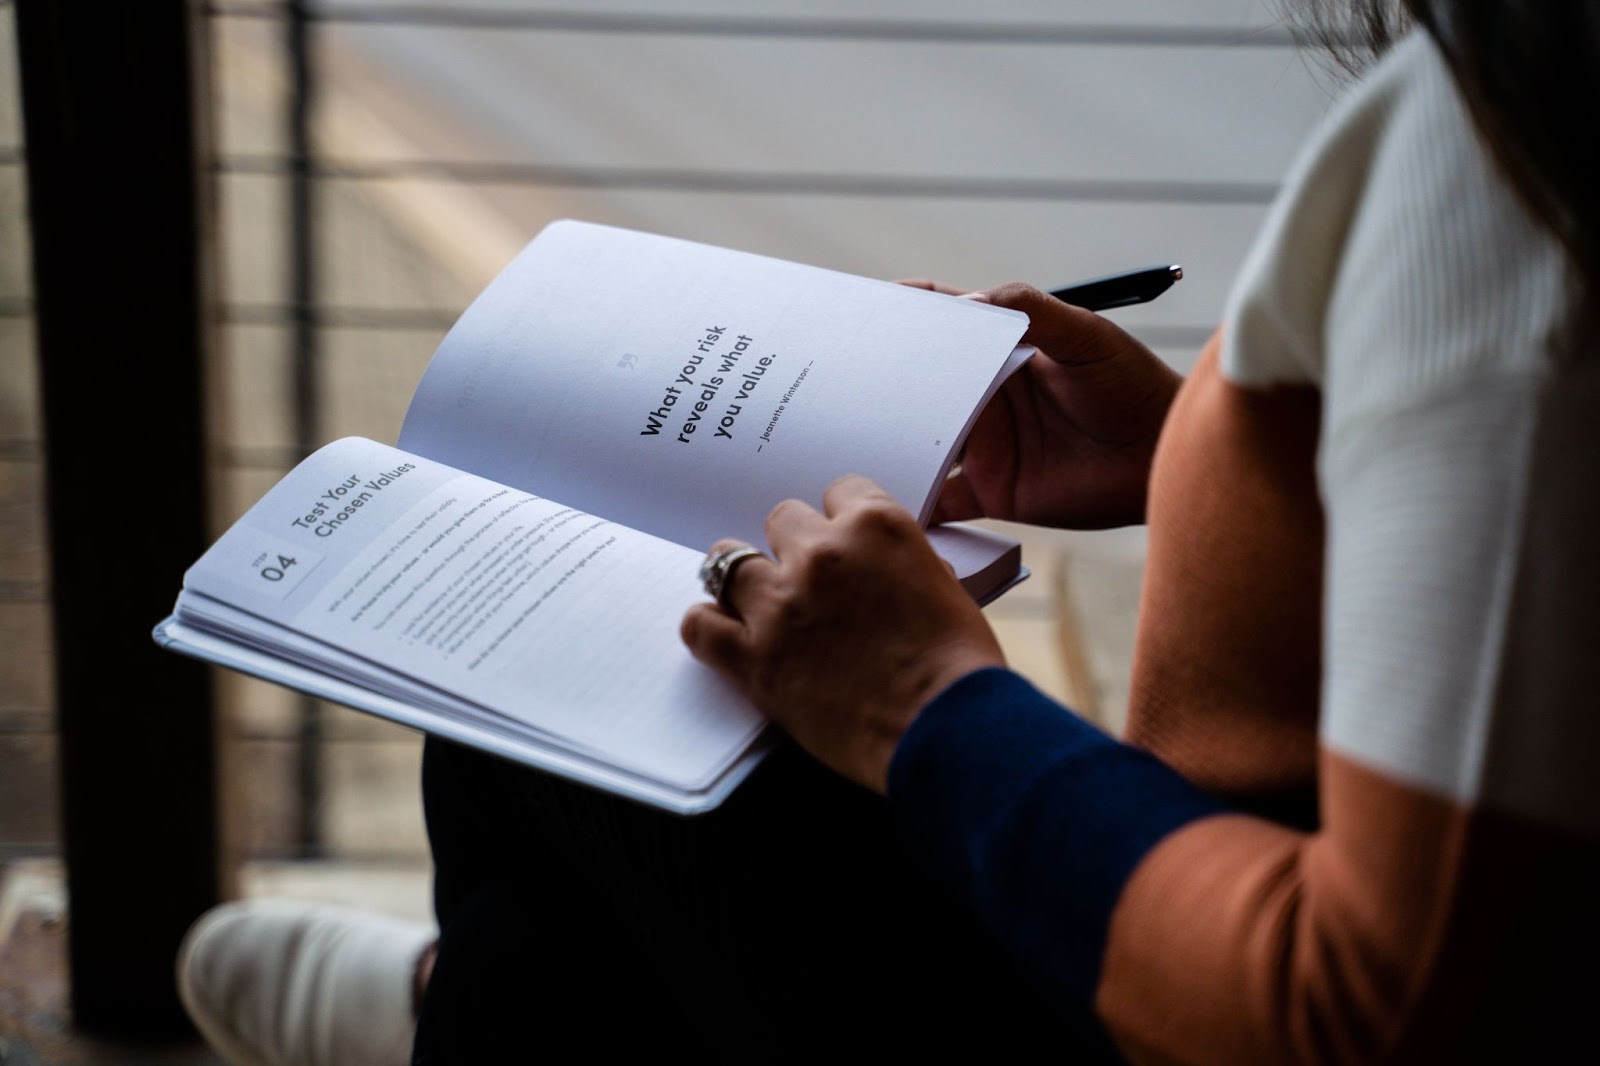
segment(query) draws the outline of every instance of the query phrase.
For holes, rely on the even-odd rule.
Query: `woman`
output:
[[[1150,545],[1127,746],[1108,743],[1008,673],[981,616],[953,590],[907,515],[859,478],[834,485],[820,513],[793,501],[772,512],[769,559],[741,564],[725,604],[697,607],[684,622],[685,641],[826,765],[887,797],[914,852],[973,909],[1056,1007],[1096,1021],[1126,1056],[1154,1061],[1592,1061],[1590,953],[1600,946],[1600,735],[1586,676],[1598,633],[1590,605],[1600,586],[1591,519],[1600,518],[1600,364],[1594,138],[1572,118],[1595,102],[1600,4],[1408,3],[1427,31],[1400,40],[1307,148],[1236,286],[1226,323],[1169,410],[1148,478]],[[1146,353],[1028,290],[1006,286],[988,298],[1030,312],[1042,354],[983,416],[944,514],[1091,526],[1137,520],[1160,377]]]
[[[1150,548],[1126,743],[1111,742],[1008,672],[985,621],[932,554],[912,518],[863,478],[840,480],[820,503],[782,502],[768,520],[769,555],[739,564],[721,601],[691,610],[682,629],[691,652],[726,675],[805,750],[782,749],[713,816],[677,821],[431,741],[424,770],[442,936],[422,1006],[416,1062],[494,1061],[567,1046],[732,1060],[973,1053],[1170,1062],[1588,1060],[1589,957],[1600,945],[1600,721],[1585,699],[1600,563],[1587,541],[1600,513],[1596,317],[1600,272],[1592,139],[1568,111],[1599,100],[1600,4],[1408,0],[1420,29],[1399,38],[1306,148],[1234,290],[1225,323],[1183,387],[1150,353],[1107,322],[1018,285],[976,296],[1029,313],[1036,357],[984,413],[940,505],[946,519],[989,516],[1080,528],[1150,521]],[[1381,4],[1358,4],[1354,19],[1379,46],[1402,27]]]

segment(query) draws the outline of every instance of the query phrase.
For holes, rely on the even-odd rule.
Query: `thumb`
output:
[[[1033,286],[1020,283],[1008,283],[987,291],[993,305],[1021,311],[1028,315],[1030,324],[1020,343],[1032,345],[1053,362],[1069,365],[1087,365],[1112,357],[1136,342],[1113,322],[1091,311],[1064,303]]]

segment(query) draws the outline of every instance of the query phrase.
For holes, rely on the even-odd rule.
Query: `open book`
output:
[[[764,547],[763,520],[782,497],[818,502],[825,486],[847,472],[871,476],[926,522],[940,487],[977,412],[1030,351],[1016,346],[1028,322],[1016,312],[874,280],[658,236],[566,221],[545,229],[478,298],[444,340],[414,394],[396,448],[355,437],[330,443],[293,469],[187,572],[174,614],[155,629],[163,645],[669,809],[689,813],[718,805],[762,755],[764,721],[729,685],[690,657],[677,636],[685,609],[704,598],[696,570],[711,542],[727,535]],[[984,603],[1025,576],[1017,544],[977,528],[937,527],[929,534],[977,600]]]

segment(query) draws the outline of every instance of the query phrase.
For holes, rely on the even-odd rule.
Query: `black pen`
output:
[[[1183,276],[1182,267],[1177,265],[1165,265],[1145,268],[1101,277],[1050,292],[1050,295],[1069,304],[1093,311],[1100,311],[1151,301],[1164,292]]]

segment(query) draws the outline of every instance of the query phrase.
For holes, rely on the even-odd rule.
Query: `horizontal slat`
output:
[[[647,230],[876,277],[935,277],[957,284],[978,286],[1023,279],[1050,289],[1117,270],[1164,262],[1182,263],[1186,278],[1154,304],[1117,313],[1122,320],[1154,326],[1209,326],[1217,320],[1230,281],[1266,212],[1264,207],[1219,205],[1200,211],[1177,205],[915,200],[792,196],[779,202],[764,196],[654,191],[486,188],[481,191],[503,218],[495,247],[422,248],[422,257],[466,263],[478,250],[476,266],[462,268],[424,306],[463,307],[519,247],[552,219],[571,217]],[[399,285],[393,265],[380,257],[360,271],[345,256],[335,260],[350,267],[329,278],[322,299],[330,305],[368,308],[419,306],[418,291]],[[257,261],[253,282],[242,272],[234,273],[231,300],[243,303],[281,304],[268,265]],[[435,183],[406,182],[388,190],[402,211],[407,196],[425,211]],[[335,213],[322,220],[328,231],[342,231],[355,223]],[[353,193],[329,198],[330,204],[357,202]],[[271,184],[281,179],[242,178],[232,180]]]
[[[747,21],[828,23],[897,21],[953,25],[971,24],[974,6],[965,0],[880,1],[865,11],[858,0],[765,0],[755,5],[746,0],[589,0],[581,5],[569,0],[397,0],[334,0],[307,5],[313,17],[329,20],[495,20],[502,25],[533,24],[588,19],[639,24],[706,21],[735,22]],[[1260,0],[1078,0],[1070,5],[1044,0],[992,0],[982,8],[985,24],[1066,27],[1118,24],[1165,29],[1198,28],[1241,30],[1275,29],[1281,21],[1273,6]],[[215,0],[207,9],[220,17],[280,16],[286,5],[279,0]]]
[[[533,185],[610,190],[728,193],[782,196],[802,195],[939,199],[1036,200],[1159,203],[1191,205],[1263,205],[1271,202],[1278,186],[1265,182],[1221,182],[1023,178],[812,173],[753,172],[639,167],[551,166],[528,163],[454,161],[441,159],[400,159],[377,161],[320,158],[308,167],[314,178],[365,181],[406,179],[445,180],[469,184]],[[245,155],[220,158],[216,164],[220,173],[260,176],[289,174],[289,159],[276,155]]]
[[[399,307],[318,307],[311,313],[317,330],[376,330],[388,333],[442,333],[453,325],[460,313],[437,307],[429,311]],[[284,304],[244,304],[224,309],[224,317],[230,324],[251,327],[287,327],[297,315],[293,308]],[[1171,325],[1149,325],[1139,328],[1143,341],[1153,347],[1200,346],[1210,337],[1210,327],[1175,327]],[[241,354],[246,363],[261,359],[262,353],[246,351]],[[1106,314],[1131,314],[1127,310]]]
[[[426,332],[441,332],[448,329],[460,315],[460,309],[401,307],[361,307],[317,306],[311,312],[314,325],[322,329],[393,330],[414,330]],[[295,309],[286,304],[270,304],[234,304],[223,309],[224,320],[230,324],[266,326],[287,325],[295,320]]]
[[[999,20],[972,21],[958,18],[878,17],[856,13],[840,17],[812,14],[795,16],[666,12],[608,12],[588,10],[532,10],[494,6],[411,3],[362,4],[315,4],[306,13],[312,22],[455,29],[464,28],[510,31],[792,40],[866,41],[883,44],[930,42],[1019,44],[1033,47],[1061,45],[1196,47],[1280,47],[1297,43],[1290,29],[1282,26],[1190,25]],[[210,7],[209,12],[220,19],[283,18],[280,5],[225,0]]]
[[[565,167],[792,174],[862,174],[916,180],[951,178],[1052,182],[1276,183],[1309,126],[1326,110],[1329,95],[1294,49],[1063,47],[1044,55],[1025,45],[840,43],[535,34],[337,25],[320,34],[330,84],[377,116],[395,135],[384,144],[330,146],[340,158],[428,158]]]

